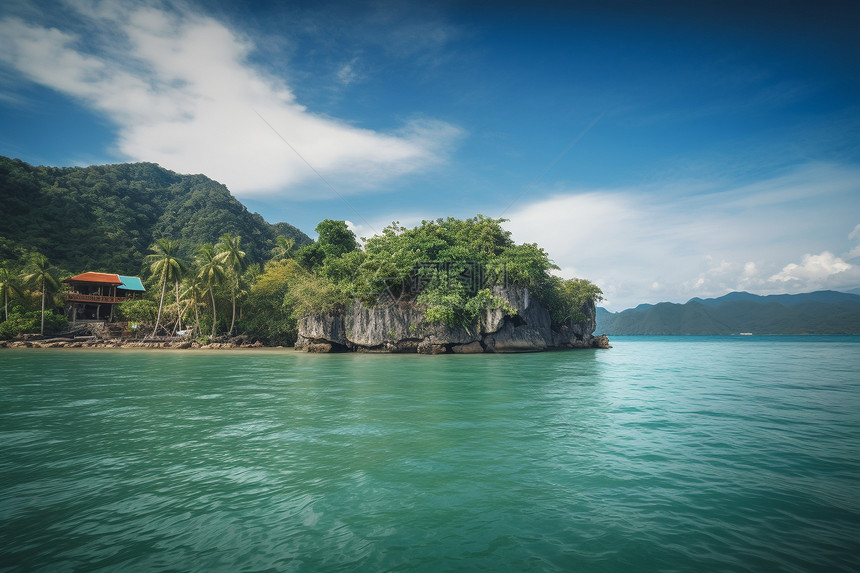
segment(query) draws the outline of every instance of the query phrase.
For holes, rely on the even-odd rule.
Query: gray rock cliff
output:
[[[300,320],[296,348],[311,352],[357,351],[362,352],[405,352],[433,354],[447,353],[528,352],[567,348],[609,348],[608,338],[592,336],[596,325],[594,303],[586,303],[581,310],[586,319],[553,330],[548,310],[523,287],[496,287],[492,294],[506,300],[518,312],[513,316],[508,316],[498,309],[487,309],[474,324],[462,327],[426,323],[422,307],[409,303],[370,308],[356,300],[341,313],[307,316]]]

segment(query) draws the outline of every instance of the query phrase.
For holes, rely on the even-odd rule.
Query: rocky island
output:
[[[310,352],[385,352],[437,354],[447,353],[532,352],[553,349],[609,347],[607,337],[593,335],[596,325],[595,301],[600,299],[600,289],[584,279],[562,279],[549,272],[556,268],[542,249],[533,244],[515,245],[499,221],[479,216],[464,221],[451,218],[425,222],[412,230],[393,224],[381,234],[365,240],[364,250],[357,250],[349,230],[333,221],[318,228],[319,240],[299,257],[299,263],[315,272],[301,276],[291,291],[298,314],[296,348]]]

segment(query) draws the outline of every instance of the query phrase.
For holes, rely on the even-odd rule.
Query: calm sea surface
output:
[[[163,570],[242,571],[858,571],[860,559],[860,337],[614,337],[612,350],[589,350],[522,355],[423,356],[411,355],[308,355],[286,351],[0,350],[0,570],[93,571]]]

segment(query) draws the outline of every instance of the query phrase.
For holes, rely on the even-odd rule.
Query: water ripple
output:
[[[534,570],[553,571],[852,571],[860,568],[855,544],[860,535],[860,389],[858,341],[832,338],[826,346],[786,339],[620,339],[613,350],[514,356],[311,356],[287,352],[210,353],[3,351],[0,414],[0,521],[4,530],[1,570],[378,571]]]

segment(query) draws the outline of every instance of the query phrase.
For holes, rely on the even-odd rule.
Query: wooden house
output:
[[[66,297],[66,307],[72,321],[81,320],[113,320],[113,306],[136,297],[146,290],[138,277],[131,277],[108,273],[87,272],[62,280],[70,287]]]

